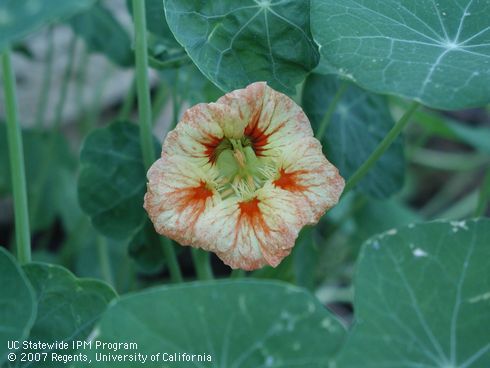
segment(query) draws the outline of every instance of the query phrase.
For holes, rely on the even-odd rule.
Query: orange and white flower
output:
[[[224,95],[215,103],[197,105],[186,111],[176,128],[168,134],[163,146],[162,157],[153,164],[148,173],[149,182],[144,205],[157,231],[181,243],[215,252],[224,262],[234,268],[252,270],[267,265],[276,266],[289,254],[302,227],[315,224],[326,211],[337,203],[344,186],[344,181],[336,169],[323,155],[320,142],[314,138],[310,123],[301,108],[286,96],[272,89],[261,81]]]

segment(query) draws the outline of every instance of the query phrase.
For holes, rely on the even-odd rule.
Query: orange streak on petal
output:
[[[260,199],[254,198],[250,200],[245,202],[239,202],[238,204],[240,212],[237,222],[236,233],[235,239],[237,239],[239,232],[242,226],[247,225],[254,231],[263,231],[266,235],[270,230],[265,221],[262,213],[259,207]]]
[[[257,110],[246,127],[244,133],[244,135],[250,138],[252,143],[253,148],[257,156],[263,156],[263,152],[265,151],[265,147],[268,143],[268,139],[269,135],[264,132],[259,126],[259,120],[261,111]]]
[[[219,144],[221,143],[222,139],[211,135],[207,136],[208,140],[204,142],[200,142],[205,146],[205,149],[204,154],[208,157],[209,161],[209,162],[214,163],[217,159],[216,150]]]
[[[178,189],[169,195],[174,195],[176,200],[175,207],[178,212],[182,212],[186,210],[190,210],[190,217],[188,220],[187,218],[189,227],[194,226],[196,222],[199,217],[204,211],[206,207],[206,203],[207,199],[213,196],[213,192],[207,187],[205,181],[200,181],[200,185],[196,187],[193,187]]]
[[[300,176],[308,172],[305,170],[299,170],[288,173],[282,168],[279,171],[280,177],[272,183],[276,186],[282,189],[293,192],[303,191],[307,189],[307,187],[303,185],[299,184],[299,176]]]

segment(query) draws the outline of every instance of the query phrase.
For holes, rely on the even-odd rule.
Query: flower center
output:
[[[240,139],[233,139],[225,138],[215,149],[216,164],[220,174],[218,181],[220,185],[219,190],[222,198],[226,198],[232,195],[235,195],[246,200],[253,198],[254,192],[263,185],[266,180],[271,179],[272,175],[277,171],[276,166],[270,158],[261,157],[257,157],[253,147],[251,139],[246,136]]]

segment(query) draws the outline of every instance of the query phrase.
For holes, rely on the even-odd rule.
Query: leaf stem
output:
[[[420,105],[418,102],[413,102],[406,112],[404,114],[396,123],[368,158],[357,170],[346,183],[342,196],[343,196],[359,183],[377,161],[390,146],[403,130],[410,120],[410,118]]]
[[[159,237],[160,243],[163,249],[164,254],[169,268],[171,280],[175,283],[179,283],[183,282],[183,278],[182,274],[176,255],[175,251],[174,246],[169,238],[163,237]]]
[[[112,274],[111,267],[109,259],[109,253],[107,242],[105,238],[100,235],[97,235],[96,242],[97,249],[102,276],[105,281],[109,284],[114,287],[115,286]]]
[[[140,130],[140,140],[143,158],[146,168],[149,169],[156,157],[154,148],[152,130],[151,105],[148,75],[148,61],[147,48],[146,27],[145,0],[132,0],[135,32],[135,48],[136,78],[138,107]],[[178,282],[182,280],[182,276],[173,245],[168,238],[160,238],[173,281]]]
[[[484,216],[487,208],[490,201],[490,169],[488,170],[487,170],[486,174],[481,184],[480,190],[478,198],[478,203],[476,208],[474,214],[475,217],[479,217]]]
[[[70,79],[73,72],[77,46],[77,37],[73,32],[70,42],[68,52],[68,58],[63,75],[62,83],[60,91],[60,96],[55,112],[55,117],[53,125],[54,130],[56,131],[60,128],[67,96]]]
[[[145,0],[132,0],[135,31],[135,47],[136,75],[140,132],[140,140],[144,162],[147,169],[151,166],[156,157],[154,147],[152,133],[151,105],[148,72],[148,63],[147,46],[146,27]]]
[[[246,277],[246,272],[242,269],[233,269],[230,275],[230,278],[233,279],[237,279]]]
[[[210,254],[200,249],[195,248],[191,248],[191,250],[193,261],[196,271],[197,275],[200,280],[210,280],[214,278],[210,264]]]
[[[45,64],[43,74],[43,78],[41,86],[41,90],[39,92],[39,97],[36,109],[36,125],[38,129],[41,129],[44,124],[45,116],[46,109],[51,89],[51,81],[53,66],[54,44],[54,31],[53,27],[50,27],[47,34],[48,42],[48,48],[47,48]]]
[[[329,105],[327,110],[323,118],[317,131],[315,136],[318,140],[322,141],[324,135],[333,115],[340,100],[346,91],[349,85],[347,81],[343,80],[340,85],[334,97]]]
[[[134,104],[134,100],[136,92],[136,78],[133,78],[132,82],[131,83],[129,91],[126,95],[125,97],[118,116],[118,119],[124,121],[129,119]]]
[[[23,148],[21,129],[18,120],[18,108],[16,92],[16,83],[11,61],[10,51],[8,49],[2,53],[2,66],[3,71],[6,118],[10,161],[12,180],[12,186],[14,201],[14,215],[15,219],[17,256],[19,263],[24,264],[31,261],[31,249],[28,210],[25,172]]]

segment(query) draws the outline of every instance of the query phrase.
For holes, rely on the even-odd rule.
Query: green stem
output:
[[[344,195],[357,185],[374,165],[377,161],[390,146],[403,130],[410,120],[410,118],[420,105],[418,102],[413,102],[409,108],[388,133],[364,163],[356,171],[347,182],[342,195]]]
[[[246,272],[242,269],[233,269],[230,275],[231,280],[232,279],[235,279],[242,278],[246,276]]]
[[[2,57],[6,118],[12,185],[14,201],[14,212],[16,232],[16,236],[17,258],[21,264],[30,262],[31,258],[31,249],[27,198],[23,148],[21,130],[18,120],[18,111],[15,76],[13,71],[9,49],[3,52]]]
[[[55,117],[53,126],[55,131],[57,131],[61,125],[62,118],[66,101],[70,79],[73,72],[76,53],[77,39],[75,34],[72,34],[72,37],[70,41],[68,53],[68,58],[63,75],[62,83],[60,91],[60,96],[55,112]]]
[[[196,270],[197,275],[199,280],[210,280],[214,278],[210,264],[210,254],[202,250],[196,248],[192,248],[191,250],[193,262]]]
[[[101,269],[102,276],[105,281],[114,287],[114,282],[112,274],[111,267],[109,259],[108,248],[106,239],[99,235],[98,234],[96,241],[97,250]]]
[[[121,108],[119,114],[118,119],[121,120],[125,121],[129,119],[132,110],[134,105],[134,100],[136,92],[136,80],[134,77],[131,83],[129,91],[126,96],[124,100]]]
[[[135,31],[135,50],[136,72],[138,107],[140,130],[140,139],[143,158],[146,168],[149,169],[156,157],[153,140],[152,130],[151,107],[150,94],[148,76],[148,61],[146,31],[145,0],[132,0]],[[183,280],[173,245],[169,239],[162,238],[161,241],[169,267],[172,279],[176,282]]]
[[[165,237],[159,237],[160,243],[163,249],[164,254],[169,268],[171,280],[175,283],[183,282],[183,278],[182,274],[176,255],[174,247],[171,240]]]
[[[93,99],[90,107],[89,112],[86,116],[84,123],[84,129],[85,133],[90,132],[97,124],[98,119],[101,112],[103,97],[105,91],[108,83],[107,83],[110,78],[113,74],[114,68],[112,64],[109,64],[104,72],[102,77],[99,80],[95,88],[95,92],[93,95]]]
[[[484,216],[487,208],[490,201],[490,168],[486,173],[481,185],[478,200],[478,202],[474,215],[476,217]]]
[[[36,109],[36,125],[39,130],[43,127],[45,118],[45,113],[51,89],[51,79],[53,67],[54,43],[54,34],[52,26],[48,32],[48,47],[46,55],[45,66],[43,73],[43,78],[41,86],[41,90],[39,92],[39,97]]]
[[[324,116],[317,131],[315,136],[318,140],[322,140],[324,135],[333,115],[340,100],[346,91],[348,87],[348,81],[342,81],[339,87]]]
[[[153,125],[154,125],[159,117],[164,107],[167,100],[168,94],[168,87],[165,81],[161,80],[158,88],[154,98],[153,109],[152,108]]]
[[[75,34],[73,34],[70,43],[67,63],[64,70],[59,99],[56,107],[55,118],[52,129],[53,130],[46,141],[47,149],[45,155],[39,163],[40,171],[39,169],[40,174],[37,180],[33,185],[31,200],[31,218],[33,226],[36,226],[37,220],[41,210],[41,202],[50,172],[49,168],[53,161],[55,155],[59,137],[58,132],[61,127],[61,123],[68,93],[70,84],[69,83],[73,72],[76,53],[77,39]]]
[[[155,153],[152,132],[151,106],[149,82],[148,77],[148,61],[147,48],[146,27],[145,4],[145,0],[132,0],[134,16],[135,36],[135,49],[136,73],[138,104],[140,131],[140,140],[145,167],[149,168],[155,160]]]
[[[90,56],[87,46],[83,47],[81,55],[79,59],[77,70],[76,88],[75,89],[76,99],[78,107],[77,114],[77,124],[80,134],[84,136],[87,132],[85,125],[86,119],[86,100],[84,90],[84,85],[87,80],[87,71],[89,63],[89,56]]]

